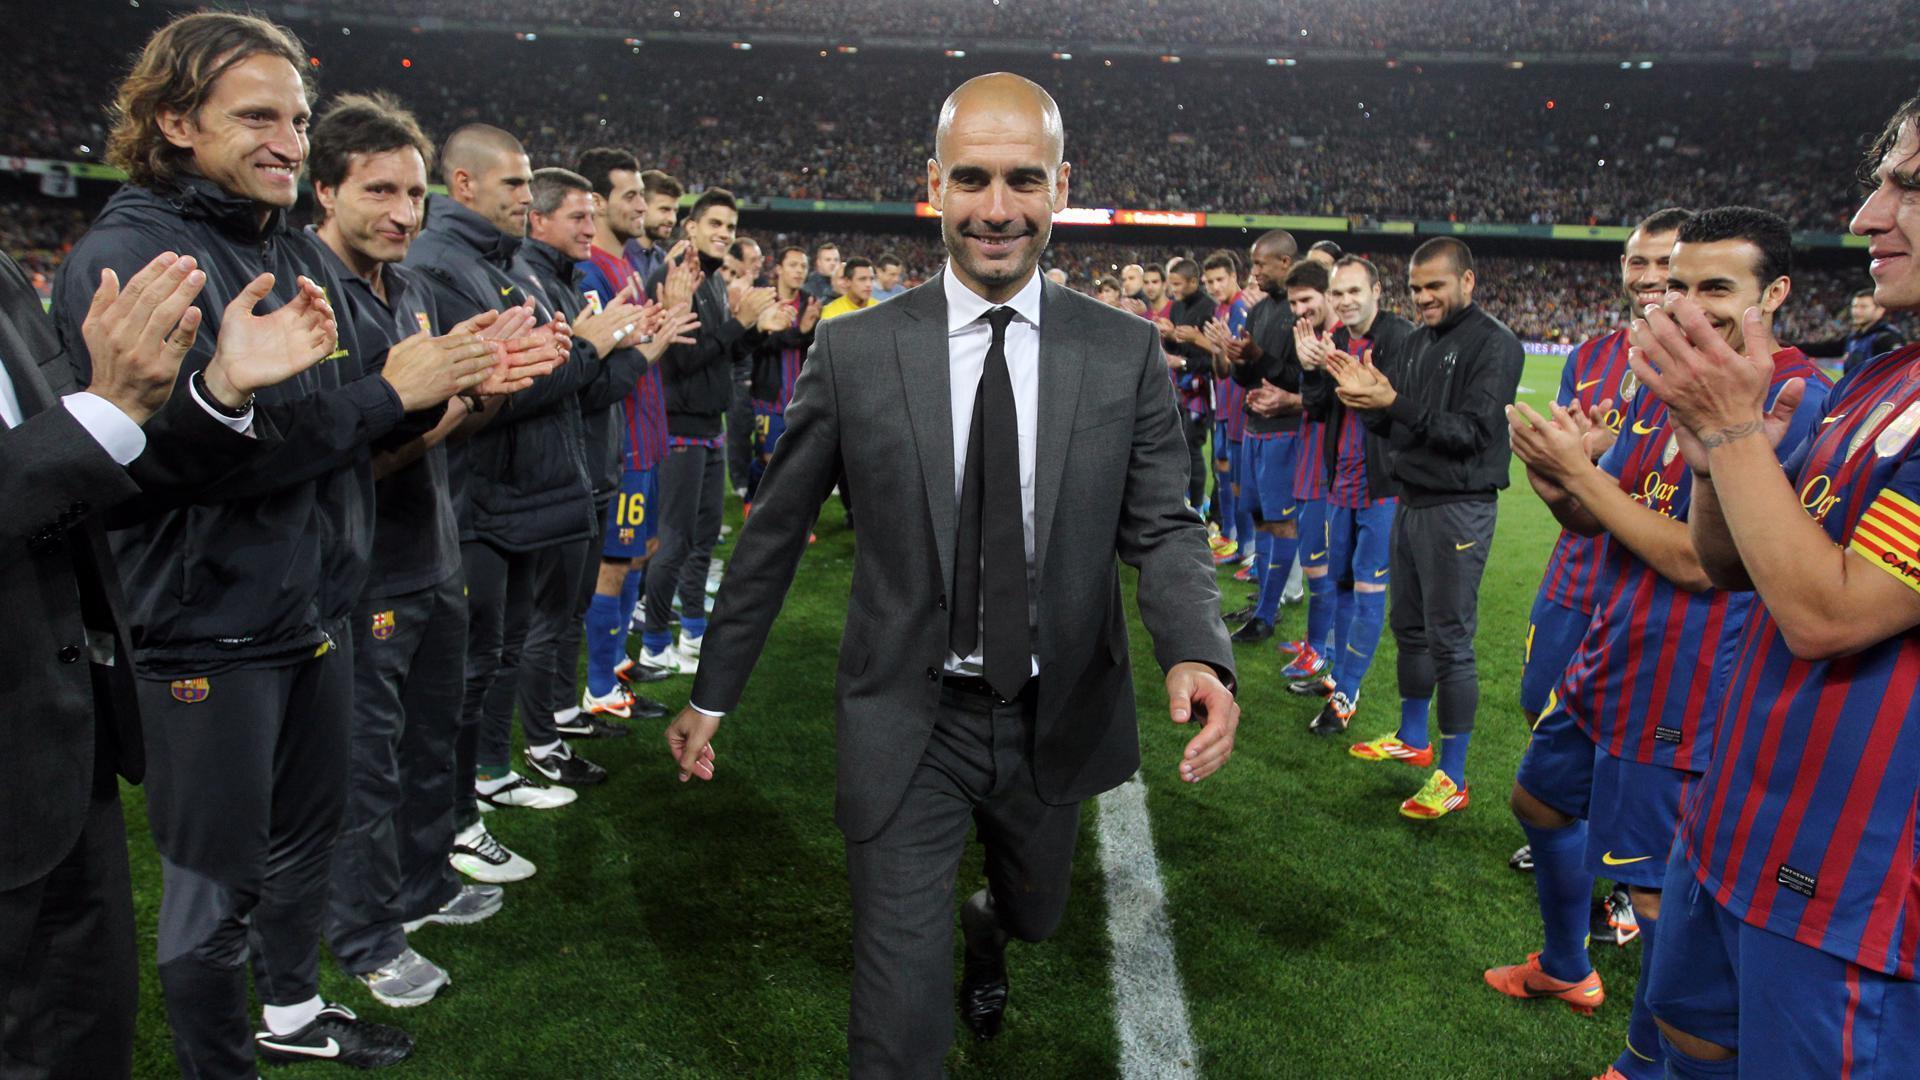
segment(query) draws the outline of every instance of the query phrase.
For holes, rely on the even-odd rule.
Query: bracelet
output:
[[[238,408],[228,407],[213,394],[204,377],[204,369],[194,371],[191,377],[193,386],[204,404],[222,416],[232,419],[241,419],[247,416],[254,404],[254,396],[250,394],[244,403]]]

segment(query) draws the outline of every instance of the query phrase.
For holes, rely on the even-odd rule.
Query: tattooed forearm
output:
[[[1755,420],[1745,423],[1736,425],[1711,432],[1701,432],[1698,436],[1702,444],[1710,450],[1717,448],[1727,443],[1764,431],[1764,420]]]

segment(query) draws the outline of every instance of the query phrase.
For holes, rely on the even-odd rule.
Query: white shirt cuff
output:
[[[82,391],[63,396],[62,402],[73,417],[118,464],[125,467],[145,450],[146,438],[139,424],[110,401],[98,395]]]
[[[689,707],[705,716],[720,718],[724,718],[725,713],[706,709],[697,704],[690,701]]]
[[[242,416],[236,418],[225,414],[214,407],[200,395],[193,379],[188,380],[189,391],[194,401],[211,416],[237,433],[252,437],[253,407],[250,405]]]

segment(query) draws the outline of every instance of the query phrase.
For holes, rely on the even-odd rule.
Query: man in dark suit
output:
[[[1035,276],[1054,211],[1066,204],[1069,172],[1057,106],[1040,86],[1001,73],[968,81],[945,102],[928,176],[930,203],[942,210],[948,269],[894,301],[820,326],[788,412],[788,429],[760,488],[708,630],[690,706],[667,731],[682,777],[713,778],[711,740],[722,714],[735,708],[838,471],[860,504],[894,508],[893,528],[862,530],[838,672],[838,821],[847,841],[856,946],[849,1042],[854,1076],[937,1077],[952,1037],[952,919],[956,876],[970,825],[979,825],[989,886],[965,902],[967,956],[960,1005],[977,1036],[997,1033],[1008,994],[1003,951],[1008,936],[1036,942],[1052,934],[1064,911],[1081,802],[1125,781],[1141,763],[1116,557],[1139,569],[1138,600],[1166,678],[1171,719],[1206,721],[1181,758],[1180,778],[1197,783],[1227,759],[1238,718],[1232,666],[1203,526],[1184,499],[1187,453],[1154,326]]]
[[[12,261],[0,255],[0,499],[0,606],[0,653],[10,658],[7,721],[0,728],[0,753],[26,782],[0,789],[0,1076],[102,1078],[129,1075],[137,996],[131,890],[116,774],[137,783],[145,770],[121,595],[102,521],[138,513],[140,505],[192,493],[257,450],[250,408],[234,408],[255,390],[297,371],[257,351],[216,348],[211,382],[236,399],[205,401],[199,388],[173,393],[178,371],[197,335],[202,313],[192,306],[206,279],[194,260],[166,252],[121,286],[107,270],[82,328],[94,365],[89,387],[75,388],[57,337],[30,283]]]

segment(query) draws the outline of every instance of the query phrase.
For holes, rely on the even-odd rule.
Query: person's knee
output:
[[[1561,829],[1573,824],[1574,818],[1550,806],[1528,791],[1516,780],[1510,792],[1510,807],[1516,818],[1522,823],[1543,829]]]
[[[1383,585],[1367,583],[1355,583],[1352,589],[1357,593],[1365,593],[1372,594],[1383,593],[1387,590]]]
[[[1656,1016],[1655,1020],[1665,1041],[1673,1048],[1685,1056],[1703,1061],[1725,1061],[1737,1056],[1734,1050],[1683,1031]]]
[[[1629,894],[1633,909],[1639,918],[1645,920],[1656,920],[1660,917],[1662,890],[1639,886],[1629,886]]]

